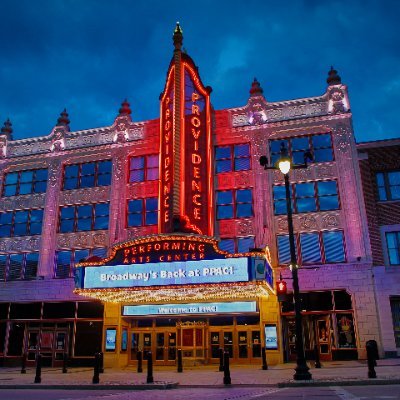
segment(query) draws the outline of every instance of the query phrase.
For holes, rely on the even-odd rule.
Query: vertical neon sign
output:
[[[161,99],[160,134],[161,139],[160,154],[160,187],[159,200],[160,204],[159,223],[159,233],[165,233],[172,232],[173,212],[173,180],[174,174],[173,170],[174,158],[173,146],[174,126],[173,122],[174,104],[174,67],[172,67],[169,72],[165,91]]]
[[[193,61],[187,54],[181,53],[182,37],[181,29],[178,24],[174,34],[174,56],[169,69],[165,89],[161,96],[160,123],[160,196],[159,233],[171,233],[174,229],[174,221],[179,220],[179,230],[183,232],[192,232],[210,236],[214,236],[214,214],[212,154],[210,109],[210,95],[211,89],[204,87],[200,79]]]

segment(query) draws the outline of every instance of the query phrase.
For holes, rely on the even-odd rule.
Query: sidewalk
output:
[[[110,387],[117,389],[166,389],[176,387],[210,387],[223,386],[223,372],[218,372],[218,365],[197,367],[184,369],[183,373],[177,373],[176,368],[168,367],[155,367],[153,372],[154,384],[146,384],[147,375],[145,363],[144,372],[139,374],[131,367],[124,369],[105,369],[104,373],[100,375],[100,384],[92,384],[93,368],[69,368],[67,373],[63,374],[61,369],[42,368],[41,384],[34,384],[35,368],[28,368],[26,374],[21,374],[19,368],[0,368],[0,389],[20,388],[34,388],[81,389],[110,389]],[[400,384],[400,359],[390,359],[378,360],[376,369],[377,379],[368,379],[368,369],[365,361],[348,361],[324,362],[321,369],[315,369],[312,363],[307,364],[311,367],[312,381],[294,381],[293,376],[295,364],[282,364],[275,366],[270,366],[268,370],[262,370],[260,366],[231,366],[231,377],[232,385],[257,386],[313,386],[333,386],[376,384]]]

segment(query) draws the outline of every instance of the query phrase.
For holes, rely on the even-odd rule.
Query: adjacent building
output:
[[[377,304],[382,342],[382,350],[386,356],[400,356],[400,252],[400,163],[399,159],[400,149],[400,139],[394,139],[361,143],[357,145],[359,156],[367,216],[368,226],[372,253],[376,300]]]
[[[280,171],[260,166],[259,158],[266,155],[272,168],[284,146],[295,164],[302,164],[307,150],[314,156],[309,167],[290,171],[290,181],[303,311],[304,338],[307,358],[312,358],[315,345],[324,360],[364,358],[366,340],[376,340],[381,350],[395,352],[394,336],[390,338],[390,307],[399,309],[395,289],[382,299],[383,315],[378,315],[377,293],[384,287],[389,270],[374,264],[384,265],[378,242],[370,239],[385,223],[370,220],[370,203],[364,206],[365,159],[359,168],[358,155],[369,152],[368,144],[355,145],[347,88],[333,68],[329,71],[326,90],[321,96],[270,103],[256,78],[252,84],[246,106],[215,111],[211,104],[211,88],[204,85],[190,56],[181,50],[183,38],[179,24],[173,35],[174,49],[160,101],[161,116],[151,121],[134,121],[129,103],[125,99],[112,126],[71,132],[68,114],[64,109],[50,135],[13,141],[11,123],[7,120],[0,134],[0,355],[3,365],[19,364],[24,352],[31,363],[40,351],[48,365],[57,365],[67,351],[73,365],[86,364],[96,351],[104,351],[106,366],[135,365],[138,351],[152,351],[156,364],[175,364],[177,348],[181,348],[185,362],[196,364],[218,363],[219,348],[226,348],[235,363],[261,363],[261,349],[265,346],[270,364],[295,359],[294,313],[290,295],[289,249],[284,182]],[[279,303],[274,284],[283,277],[289,289],[287,300]],[[383,283],[373,281],[380,270]]]

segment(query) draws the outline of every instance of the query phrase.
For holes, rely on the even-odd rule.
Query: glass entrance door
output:
[[[176,359],[176,331],[169,331],[167,332],[156,332],[156,358],[155,356],[156,361],[161,361],[164,363],[174,363]]]
[[[151,346],[152,346],[152,332],[131,332],[130,349],[130,357],[131,361],[136,361],[138,353],[140,350],[142,353],[143,360],[145,360],[148,352],[152,350]]]

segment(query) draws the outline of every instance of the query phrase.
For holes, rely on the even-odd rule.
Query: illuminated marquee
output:
[[[249,264],[247,258],[243,258],[211,260],[191,261],[183,262],[155,263],[132,265],[124,265],[89,267],[85,267],[84,284],[84,289],[103,288],[144,287],[154,286],[200,284],[209,283],[236,282],[245,282],[249,281]]]

